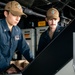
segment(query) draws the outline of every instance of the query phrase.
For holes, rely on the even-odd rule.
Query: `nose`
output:
[[[16,20],[19,21],[21,17],[20,16],[16,16]]]
[[[52,20],[52,24],[55,24],[55,20],[53,18]]]

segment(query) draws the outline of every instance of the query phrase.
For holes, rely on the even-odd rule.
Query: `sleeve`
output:
[[[0,51],[0,72],[4,70],[8,65],[5,58],[4,57],[1,53],[1,49]]]
[[[2,54],[1,41],[0,42],[0,72],[1,72],[8,66],[7,61],[3,54]],[[1,20],[0,22],[0,37],[1,35]],[[1,40],[1,36],[0,38]]]
[[[21,38],[18,43],[18,49],[21,53],[21,55],[22,53],[24,57],[30,62],[33,60],[33,56],[31,51],[24,37],[23,36],[22,31],[21,34]]]

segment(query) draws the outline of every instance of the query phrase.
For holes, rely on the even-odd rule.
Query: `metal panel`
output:
[[[75,75],[75,73],[73,67],[73,59],[71,60],[59,71],[54,75]]]
[[[35,59],[35,30],[30,28],[31,29],[22,29],[23,34],[25,39],[26,39],[27,43],[29,46],[33,54],[33,55]]]

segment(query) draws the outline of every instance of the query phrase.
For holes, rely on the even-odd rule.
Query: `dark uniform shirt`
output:
[[[8,27],[5,19],[1,19],[3,20],[0,20],[0,72],[6,68],[8,65],[9,67],[10,62],[12,59],[14,52],[16,49],[17,47],[18,49],[19,50],[22,55],[23,53],[23,55],[30,63],[33,59],[33,57],[30,51],[31,51],[24,38],[23,37],[21,29],[17,26],[13,26],[11,33]]]
[[[59,25],[58,25],[54,33],[52,38],[50,38],[49,33],[49,28],[44,32],[41,34],[39,41],[37,54],[39,54],[51,41],[61,32],[64,27],[63,27]]]

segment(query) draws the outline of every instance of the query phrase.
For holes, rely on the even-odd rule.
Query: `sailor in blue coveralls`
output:
[[[23,56],[30,62],[33,60],[33,56],[29,47],[26,41],[23,37],[23,35],[21,29],[16,25],[18,24],[20,20],[22,15],[25,15],[26,17],[26,14],[24,14],[21,6],[18,2],[14,1],[11,1],[7,3],[5,7],[4,12],[5,19],[1,19],[0,22],[0,72],[4,70],[10,65],[10,60],[11,62],[14,53],[17,47],[18,49]]]
[[[41,34],[39,41],[37,53],[38,55],[51,41],[65,28],[61,26],[57,23],[60,21],[59,12],[56,8],[51,8],[47,11],[46,18],[46,22],[48,23],[49,27],[46,31]]]

